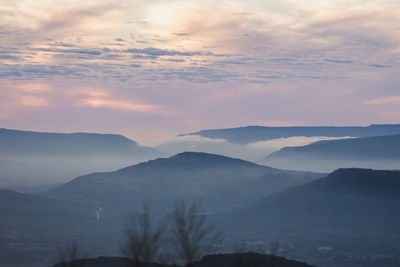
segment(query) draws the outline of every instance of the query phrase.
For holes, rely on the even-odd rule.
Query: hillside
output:
[[[393,135],[391,136],[384,136],[346,139],[323,141],[316,142],[309,145],[296,147],[286,147],[268,156],[265,162],[274,166],[293,169],[316,170],[323,171],[340,167],[368,167],[392,169],[398,168],[398,162],[400,158],[400,135]]]
[[[121,135],[113,134],[81,133],[70,133],[72,134],[25,131],[5,129],[0,128],[0,156],[30,155],[37,156],[53,156],[62,155],[66,156],[70,155],[75,156],[95,156],[104,153],[108,154],[127,155],[131,155],[141,153],[149,153],[154,152],[151,148],[139,146],[136,142]]]
[[[160,158],[121,169],[114,172],[96,173],[79,177],[68,183],[45,193],[46,196],[80,202],[91,203],[103,209],[104,213],[131,210],[141,207],[143,200],[150,202],[155,206],[162,210],[171,206],[172,202],[181,199],[201,199],[207,211],[225,211],[244,206],[264,196],[291,186],[298,185],[322,176],[320,174],[279,170],[255,164],[250,162],[218,155],[204,153],[184,152],[169,158]]]
[[[400,239],[400,216],[398,209],[400,202],[400,171],[383,171],[364,169],[340,169],[325,177],[304,185],[288,189],[271,195],[245,209],[223,215],[219,218],[219,223],[225,226],[229,233],[236,236],[236,238],[247,238],[251,240],[261,240],[265,238],[291,244],[295,247],[296,252],[303,257],[315,258],[312,264],[322,257],[342,257],[342,261],[343,266],[353,266],[343,264],[349,257],[354,260],[364,254],[375,256],[384,254],[389,262],[393,260],[400,261],[400,252],[395,245]],[[330,250],[324,254],[318,253],[319,248]],[[336,260],[325,266],[335,266],[340,260]],[[358,262],[360,266],[374,266],[372,265],[364,265]]]
[[[79,225],[86,222],[96,220],[95,213],[95,209],[87,205],[76,205],[67,201],[51,199],[44,197],[15,192],[10,190],[4,190],[0,189],[0,226],[3,228],[11,226],[16,229],[29,227],[34,229],[41,228],[45,229],[54,228],[72,227],[74,225]]]
[[[83,203],[79,205],[65,201],[45,197],[19,193],[8,190],[0,190],[0,250],[1,266],[49,266],[57,257],[57,249],[68,243],[80,238],[86,246],[92,245],[96,237],[84,238],[85,232],[80,231],[83,226],[96,222],[96,210],[92,207]]]

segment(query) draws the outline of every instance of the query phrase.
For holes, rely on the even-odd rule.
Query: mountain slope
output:
[[[95,156],[101,153],[123,155],[131,155],[139,153],[149,153],[154,152],[151,148],[139,146],[137,143],[121,135],[113,134],[79,133],[73,133],[69,134],[26,131],[3,129],[0,128],[0,155],[5,156],[23,155],[46,156],[68,155],[79,156],[83,155],[88,156]]]
[[[225,139],[233,143],[246,144],[255,142],[281,138],[285,138],[297,136],[302,136],[309,137],[314,136],[337,137],[345,137],[349,136],[356,137],[360,137],[375,136],[400,134],[400,125],[396,124],[391,125],[371,125],[366,127],[356,126],[337,127],[335,126],[306,126],[284,127],[249,126],[247,127],[232,128],[226,129],[204,130],[194,133],[188,135],[198,135],[209,138],[218,139]]]
[[[267,231],[268,227],[286,228],[319,232],[330,231],[347,232],[352,234],[361,233],[377,234],[381,232],[395,230],[400,236],[400,214],[396,211],[400,203],[400,171],[382,171],[366,169],[339,169],[325,177],[301,186],[291,188],[268,196],[247,209],[242,210],[232,216],[239,218],[247,218],[242,221],[246,229],[250,228],[256,231]]]
[[[319,177],[319,174],[278,170],[238,159],[204,153],[185,152],[169,158],[161,158],[121,169],[115,172],[95,173],[80,177],[45,194],[48,196],[82,202],[88,202],[103,208],[103,210],[132,210],[140,207],[143,200],[150,201],[158,208],[162,209],[170,207],[172,201],[182,199],[202,199],[207,210],[215,211],[228,210],[243,206],[254,201],[267,194],[281,190],[290,186],[298,185]]]
[[[274,166],[298,169],[298,168],[316,170],[327,170],[323,168],[336,168],[340,166],[347,167],[367,167],[396,168],[400,159],[400,135],[394,135],[390,136],[384,136],[346,139],[323,141],[316,142],[306,146],[296,147],[286,147],[274,153],[267,157],[266,162]]]
[[[244,239],[257,244],[258,240],[276,240],[283,244],[291,245],[293,251],[291,255],[319,266],[397,266],[400,262],[400,250],[398,246],[400,239],[400,216],[398,209],[400,202],[400,171],[381,171],[365,169],[340,169],[325,177],[304,185],[292,188],[273,194],[246,208],[221,215],[216,219],[216,223],[225,229],[227,234],[237,240]]]

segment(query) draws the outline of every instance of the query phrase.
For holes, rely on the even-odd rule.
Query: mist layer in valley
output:
[[[157,153],[154,149],[147,147],[140,146],[135,142],[123,136],[114,134],[74,133],[75,134],[51,133],[0,129],[0,166],[1,170],[0,177],[0,187],[29,192],[42,190],[65,182],[85,173],[90,173],[96,171],[105,171],[118,169],[128,165],[136,163],[156,157]]]
[[[383,136],[358,138],[335,140],[326,140],[313,143],[308,145],[302,146],[285,147],[267,157],[263,162],[267,165],[286,169],[318,171],[323,172],[330,172],[338,168],[349,168],[354,167],[363,168],[386,169],[399,169],[400,155],[400,135]]]
[[[350,138],[346,136],[342,137],[312,136],[313,137],[300,136],[296,136],[285,138],[279,138],[263,141],[259,141],[246,144],[233,143],[225,139],[217,139],[205,137],[198,135],[183,135],[171,139],[164,143],[155,147],[156,150],[160,152],[164,156],[170,156],[182,152],[187,151],[211,153],[223,155],[231,157],[236,157],[258,163],[263,163],[265,156],[279,150],[284,147],[293,146],[301,146],[313,143],[314,142],[322,140],[332,140],[344,138]]]

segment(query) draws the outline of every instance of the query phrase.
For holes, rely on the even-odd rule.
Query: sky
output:
[[[60,132],[74,132],[79,131],[123,134],[144,145],[155,145],[178,134],[206,129],[256,125],[276,126],[299,125],[368,125],[374,123],[400,123],[400,0],[337,0],[333,1],[317,0],[204,0],[200,1],[182,0],[121,1],[117,0],[69,1],[47,0],[0,0],[0,127],[6,128]]]

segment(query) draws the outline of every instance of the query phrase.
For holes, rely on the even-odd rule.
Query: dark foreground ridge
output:
[[[225,254],[207,255],[200,260],[192,263],[190,266],[195,267],[311,267],[313,266],[302,262],[287,259],[282,257],[256,253],[241,253],[239,254]],[[129,266],[136,267],[135,263],[130,259],[118,257],[97,257],[99,258],[84,260],[76,260],[68,264],[64,262],[51,266],[53,267],[74,266],[78,266],[91,267],[125,267]],[[141,263],[136,266],[139,267],[180,267],[179,265],[169,264],[145,263]],[[190,265],[185,265],[185,267]]]

